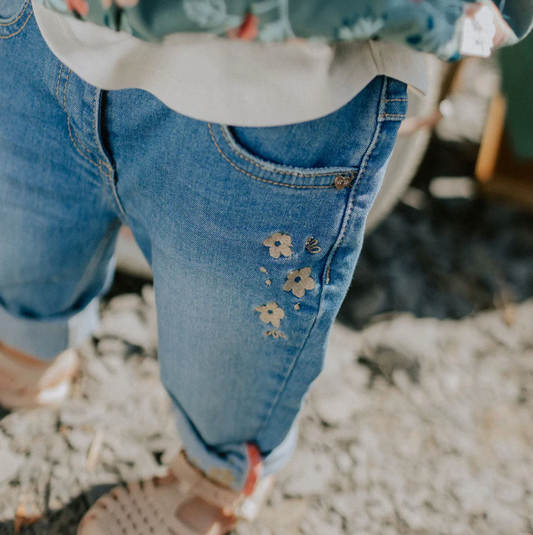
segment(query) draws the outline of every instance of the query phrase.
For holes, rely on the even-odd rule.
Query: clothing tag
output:
[[[496,33],[496,27],[494,21],[494,12],[487,6],[482,6],[476,14],[472,17],[468,17],[463,20],[463,29],[461,38],[460,51],[461,55],[465,56],[490,57],[494,44],[493,40]]]

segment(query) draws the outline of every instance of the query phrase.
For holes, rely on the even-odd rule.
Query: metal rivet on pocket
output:
[[[334,183],[337,190],[341,190],[346,187],[350,186],[352,179],[352,177],[339,175],[335,178]]]

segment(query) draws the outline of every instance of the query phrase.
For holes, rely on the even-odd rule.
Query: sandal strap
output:
[[[174,459],[169,468],[171,473],[179,480],[181,484],[187,487],[191,493],[216,507],[232,512],[243,499],[243,495],[226,487],[224,487],[212,481],[197,468],[191,464],[187,459],[183,449]]]
[[[25,388],[27,392],[38,392],[43,389],[56,384],[70,377],[73,373],[78,363],[77,353],[71,349],[65,351],[58,356],[51,362],[41,361],[17,352],[15,355],[10,355],[7,351],[3,351],[3,347],[0,343],[0,379],[9,384],[11,389],[16,389]]]

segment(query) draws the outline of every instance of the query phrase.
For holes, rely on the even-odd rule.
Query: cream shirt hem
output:
[[[297,123],[318,118],[334,112],[348,102],[377,75],[386,75],[398,79],[423,92],[425,88],[424,54],[396,44],[371,41],[358,41],[334,44],[307,42],[285,43],[267,43],[234,41],[208,34],[171,34],[160,43],[146,42],[128,34],[64,16],[34,3],[35,17],[46,43],[59,60],[91,85],[108,90],[139,88],[150,92],[172,109],[182,114],[199,120],[231,125],[263,127]]]

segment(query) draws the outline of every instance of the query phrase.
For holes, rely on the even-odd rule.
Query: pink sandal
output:
[[[31,408],[46,406],[58,406],[70,395],[72,379],[78,369],[78,356],[75,350],[71,349],[67,350],[51,361],[41,361],[0,344],[0,405],[8,409]]]
[[[82,520],[77,535],[227,535],[235,526],[238,520],[254,520],[262,506],[266,501],[273,486],[273,477],[254,479],[252,484],[247,486],[252,492],[248,495],[244,492],[240,494],[209,479],[199,470],[188,462],[183,450],[176,457],[169,468],[169,475],[165,477],[128,485],[127,488],[117,487],[97,501]]]

